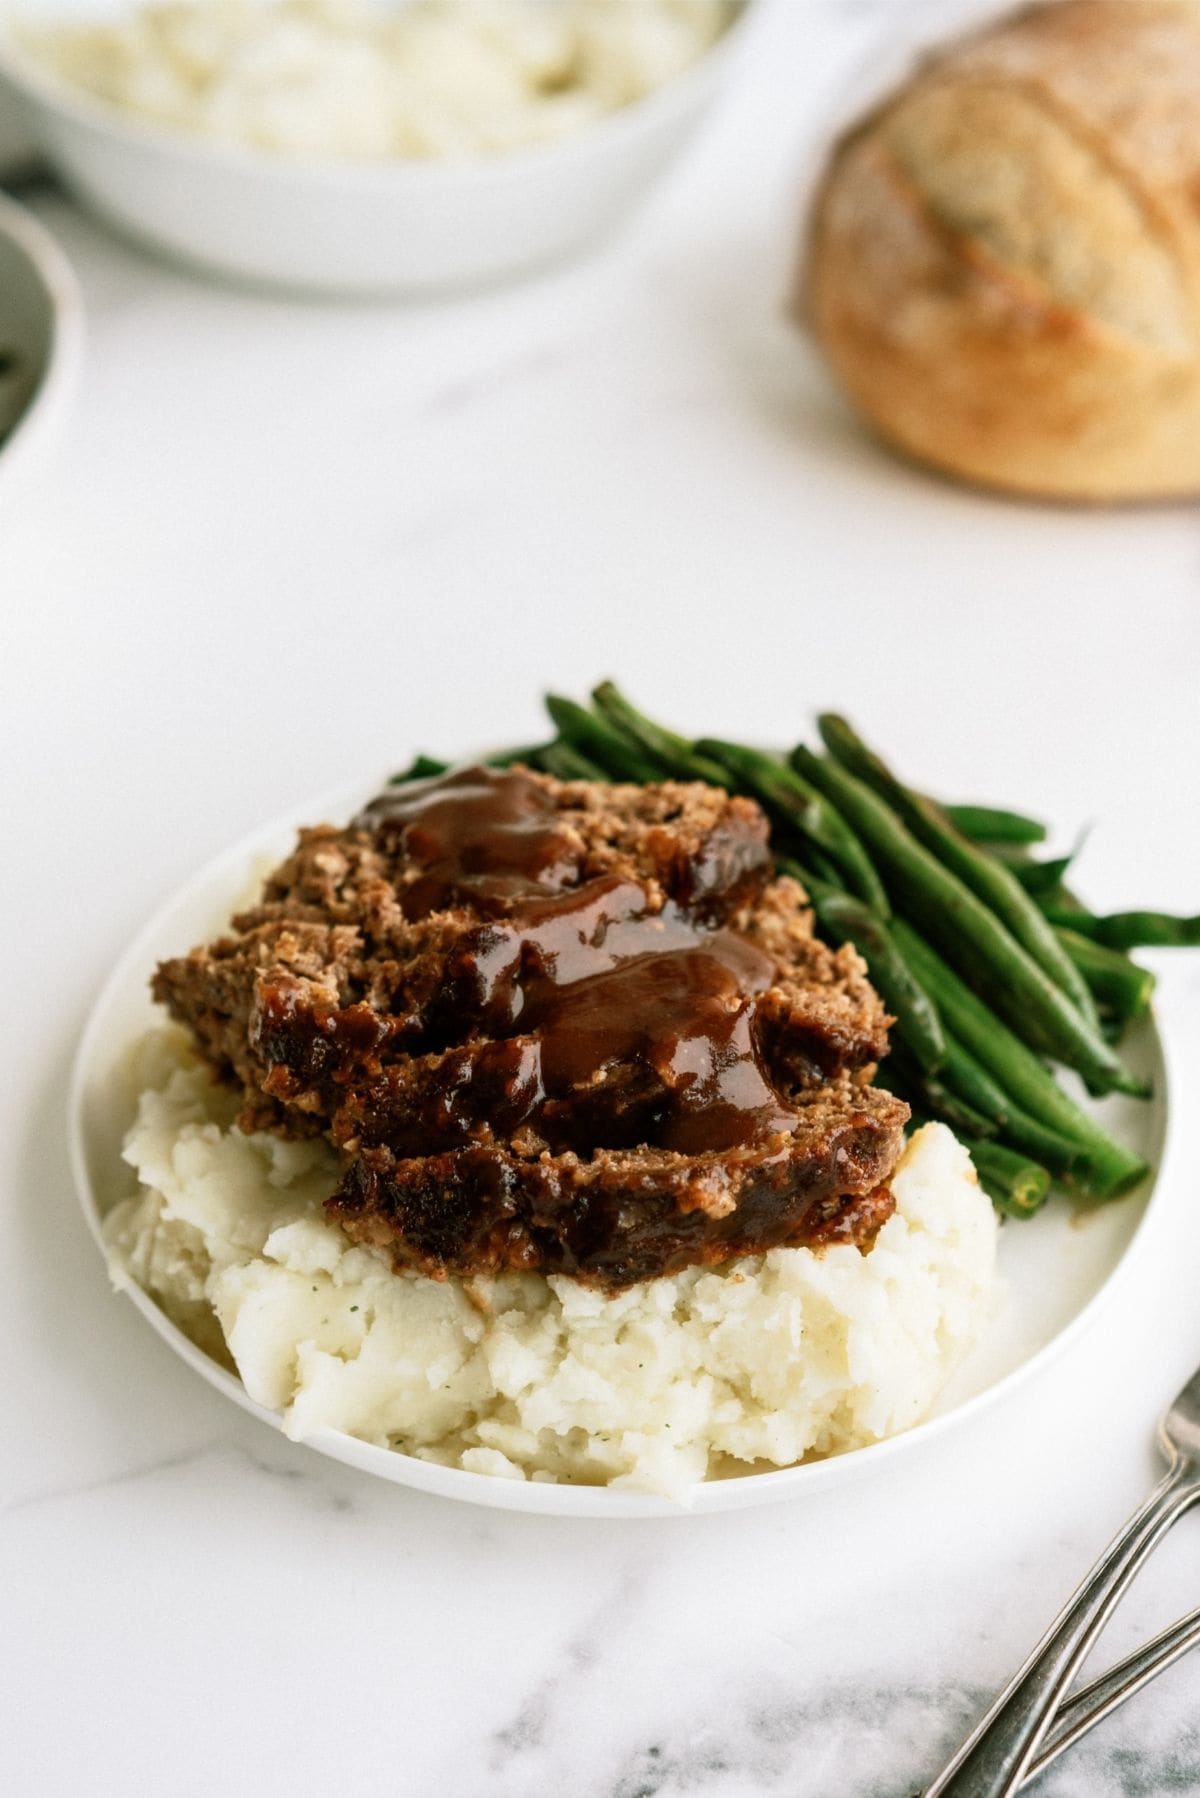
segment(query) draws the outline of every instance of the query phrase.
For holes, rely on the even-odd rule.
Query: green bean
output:
[[[1127,1190],[1148,1171],[1145,1162],[1108,1135],[1061,1090],[1040,1060],[953,972],[908,923],[898,918],[891,929],[907,962],[936,1003],[948,1029],[962,1042],[1028,1116],[1079,1147],[1079,1158],[1074,1177],[1079,1189],[1101,1198],[1112,1198]]]
[[[1070,1000],[1097,1037],[1099,1019],[1087,984],[1058,941],[1042,913],[1005,863],[977,848],[939,815],[934,805],[905,786],[877,754],[867,746],[843,717],[825,712],[817,722],[829,753],[850,773],[869,785],[895,812],[914,837],[990,909],[1043,972]]]
[[[1082,1190],[1088,1175],[1080,1176],[1079,1171],[1087,1161],[1084,1152],[1060,1132],[1046,1125],[1020,1107],[1012,1105],[1007,1120],[1000,1130],[1000,1137],[1007,1146],[1036,1160],[1067,1185]]]
[[[1027,1217],[1041,1208],[1049,1193],[1051,1178],[1048,1169],[999,1144],[987,1140],[967,1144],[981,1184],[998,1209],[1017,1217]]]
[[[612,681],[604,681],[594,689],[591,696],[595,706],[617,730],[649,756],[660,763],[665,774],[680,780],[699,780],[720,786],[729,785],[729,772],[717,762],[696,754],[688,740],[682,736],[659,725],[634,708]]]
[[[1024,1111],[962,1042],[946,1030],[947,1060],[942,1076],[946,1085],[996,1124],[1000,1135],[1012,1148],[1028,1153],[1061,1178],[1069,1179],[1081,1158],[1077,1144]]]
[[[574,750],[603,769],[608,779],[632,781],[644,784],[657,782],[661,771],[639,748],[632,744],[605,719],[570,700],[550,693],[545,698],[546,708],[562,739]]]
[[[1005,865],[1012,877],[1019,883],[1026,893],[1037,899],[1049,897],[1061,889],[1063,879],[1074,859],[1074,854],[1046,861],[1007,861]]]
[[[1095,942],[1071,929],[1059,925],[1057,932],[1060,941],[1088,982],[1097,1001],[1124,1023],[1144,1015],[1149,1008],[1156,982],[1154,974],[1132,962],[1122,953]]]
[[[924,1075],[919,1084],[919,1094],[934,1115],[949,1125],[956,1133],[977,1138],[989,1138],[998,1135],[998,1126],[984,1114],[964,1100],[935,1075]]]
[[[1048,1053],[1080,1071],[1091,1088],[1101,1092],[1116,1089],[1144,1095],[1145,1086],[1126,1072],[1096,1027],[1083,1018],[1057,986],[974,893],[921,844],[871,789],[836,763],[822,761],[801,745],[792,753],[795,763],[850,819],[884,867],[911,915],[953,945],[956,960],[986,987],[997,1009]]]
[[[602,781],[606,778],[602,768],[564,741],[556,741],[538,750],[534,766],[562,781]]]
[[[1012,811],[971,804],[946,804],[939,807],[957,830],[974,841],[985,844],[1009,844],[1032,845],[1046,840],[1046,827],[1037,821]]]
[[[1057,905],[1046,907],[1046,915],[1053,924],[1067,927],[1076,933],[1115,950],[1126,950],[1138,947],[1200,947],[1200,915],[1189,917],[1146,911],[1132,911],[1102,915]]]
[[[410,780],[432,780],[435,775],[445,774],[450,765],[449,762],[440,762],[430,755],[415,755],[410,763],[397,774],[388,774],[388,787],[405,787]]]
[[[1039,1209],[1050,1189],[1050,1170],[993,1140],[967,1137],[963,1143],[972,1157],[981,1186],[996,1208],[1007,1215],[1023,1219]],[[908,1128],[910,1137],[934,1119],[914,1105]]]
[[[843,891],[843,882],[839,870],[821,850],[811,845],[805,845],[806,861],[802,863],[791,862],[790,871],[807,887],[807,879],[814,877],[833,891]]]
[[[936,1009],[905,963],[885,925],[862,901],[837,889],[801,865],[782,858],[778,864],[781,872],[793,874],[804,886],[823,932],[837,943],[851,942],[863,956],[874,984],[889,1011],[896,1015],[897,1031],[924,1072],[934,1072],[944,1064],[946,1049],[941,1025]]]
[[[922,1071],[902,1045],[896,1044],[877,1072],[875,1082],[907,1102],[911,1109],[928,1114],[948,1124],[956,1133],[983,1138],[995,1136],[999,1129],[992,1120],[949,1088],[936,1074]]]
[[[971,1054],[959,1040],[946,1031],[943,1025],[947,1054],[943,1078],[951,1089],[1001,1128],[1007,1124],[1012,1107],[1009,1098],[987,1070]]]
[[[542,753],[552,745],[550,744],[522,745],[501,750],[485,759],[488,766],[504,769],[519,763],[536,768]]]
[[[802,777],[778,760],[759,751],[719,739],[707,738],[697,741],[696,752],[720,762],[734,778],[738,790],[759,799],[770,813],[823,850],[834,861],[849,889],[885,919],[891,911],[887,895],[861,842],[831,804]]]
[[[1016,1105],[988,1071],[956,1037],[946,1031],[947,1057],[940,1078],[941,1085],[975,1113],[989,1120],[995,1134],[1011,1148],[1033,1157],[1061,1179],[1070,1180],[1080,1160],[1079,1146],[1026,1113]],[[953,1121],[942,1111],[945,1121]]]

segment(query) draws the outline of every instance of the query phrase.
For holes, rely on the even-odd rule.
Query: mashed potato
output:
[[[115,1283],[138,1282],[200,1345],[232,1362],[253,1399],[283,1412],[286,1433],[299,1440],[322,1425],[432,1461],[507,1478],[605,1484],[680,1497],[707,1475],[842,1451],[900,1431],[918,1421],[990,1317],[995,1278],[997,1222],[965,1150],[943,1125],[927,1125],[910,1142],[893,1182],[898,1207],[866,1257],[851,1247],[777,1249],[718,1270],[692,1270],[608,1296],[565,1277],[518,1275],[467,1282],[397,1274],[377,1251],[354,1245],[321,1212],[337,1171],[325,1144],[244,1135],[232,1125],[237,1101],[214,1086],[175,1030],[146,1039],[139,1109],[123,1150],[141,1185],[109,1215],[106,1228]]]
[[[285,152],[367,159],[458,156],[501,151],[564,134],[638,99],[681,73],[716,40],[729,20],[727,0],[423,0],[397,9],[360,0],[170,0],[141,7],[116,21],[25,31],[26,46],[74,86],[143,118],[215,139]]]

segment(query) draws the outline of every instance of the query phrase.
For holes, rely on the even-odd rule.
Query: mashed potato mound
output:
[[[710,48],[731,20],[725,0],[462,0],[421,0],[398,8],[365,0],[153,0],[112,18],[24,29],[26,47],[74,86],[130,114],[220,142],[244,144],[274,152],[356,159],[451,158],[504,152],[575,132],[673,80]]]
[[[718,1270],[694,1269],[609,1296],[566,1277],[514,1275],[463,1282],[396,1272],[377,1250],[352,1245],[321,1209],[336,1180],[336,1159],[325,1143],[242,1134],[233,1124],[237,1101],[214,1085],[176,1031],[161,1031],[142,1047],[145,1086],[123,1153],[140,1180],[139,1192],[116,1207],[105,1224],[114,1282],[140,1284],[199,1345],[233,1364],[252,1398],[283,1413],[286,1433],[299,1440],[323,1425],[431,1461],[501,1477],[598,1484],[683,1498],[705,1476],[843,1451],[901,1431],[919,1420],[992,1314],[998,1225],[966,1151],[944,1125],[927,1125],[913,1136],[892,1183],[898,1207],[865,1257],[855,1247],[779,1248]]]

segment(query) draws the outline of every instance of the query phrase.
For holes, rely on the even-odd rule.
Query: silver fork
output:
[[[1169,1470],[1150,1496],[1118,1534],[1030,1656],[944,1770],[926,1789],[925,1798],[1009,1798],[1027,1777],[1072,1678],[1140,1566],[1183,1512],[1200,1500],[1200,1372],[1199,1368],[1163,1417],[1158,1434]]]
[[[1027,1777],[1035,1781],[1048,1766],[1126,1701],[1200,1644],[1200,1609],[1196,1609],[1065,1700],[1056,1713],[1053,1725],[1043,1740]]]

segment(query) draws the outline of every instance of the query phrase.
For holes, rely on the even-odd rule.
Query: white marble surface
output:
[[[107,1285],[69,1190],[62,1126],[67,1061],[93,991],[138,920],[195,865],[260,819],[408,753],[532,734],[542,685],[578,691],[607,670],[679,722],[783,740],[819,704],[851,708],[917,778],[1095,825],[1082,878],[1099,905],[1200,902],[1200,780],[1194,724],[1200,672],[1200,540],[1194,508],[1070,514],[959,493],[891,462],[857,433],[778,314],[794,170],[820,101],[877,22],[868,7],[775,0],[714,128],[629,228],[586,261],[522,287],[415,308],[289,304],[205,284],[119,245],[50,193],[35,200],[78,264],[91,313],[90,354],[79,406],[55,466],[0,510],[6,946],[0,1352],[3,1356],[0,1791],[25,1796],[357,1794],[604,1798],[902,1798],[929,1775],[1155,1475],[1152,1420],[1200,1354],[1200,1193],[1188,1153],[1200,1063],[1200,957],[1162,958],[1161,1005],[1181,1123],[1153,1238],[1101,1320],[1037,1385],[942,1443],[898,1460],[881,1482],[762,1512],[627,1525],[544,1521],[441,1504],[317,1460],[234,1411],[180,1366]],[[1199,1662],[1163,1678],[1042,1783],[1044,1798],[1200,1792]],[[1200,1519],[1186,1519],[1134,1590],[1100,1652],[1118,1652],[1200,1599]]]

